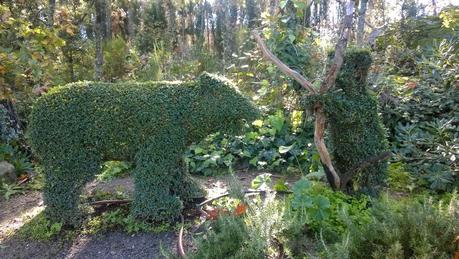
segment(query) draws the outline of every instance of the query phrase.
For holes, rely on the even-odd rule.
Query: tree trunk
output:
[[[105,0],[95,0],[95,20],[94,24],[95,40],[95,49],[96,55],[94,71],[94,81],[102,81],[102,72],[104,60],[103,59],[103,54],[102,43],[104,27],[104,17],[106,9]]]
[[[168,0],[166,3],[167,7],[168,20],[167,24],[168,28],[167,29],[169,34],[169,38],[171,39],[172,46],[174,50],[177,50],[178,44],[177,28],[176,15],[176,10],[174,4],[172,0]]]
[[[436,0],[432,0],[433,15],[436,16],[437,16],[437,7]]]
[[[367,6],[368,0],[361,0],[360,2],[360,6],[358,22],[357,31],[357,44],[358,46],[362,46],[363,44],[364,33],[365,25],[365,19],[367,8]]]
[[[47,25],[50,29],[51,28],[54,26],[54,17],[56,5],[56,1],[54,0],[49,0],[49,11]]]
[[[111,40],[112,36],[112,28],[111,9],[111,0],[105,0],[105,17],[104,25],[105,27],[104,40]]]
[[[131,41],[134,39],[135,35],[135,30],[134,13],[132,3],[132,1],[129,1],[127,8],[127,29],[129,41]]]

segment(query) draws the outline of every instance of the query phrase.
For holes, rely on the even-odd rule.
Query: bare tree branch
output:
[[[314,136],[314,142],[316,146],[318,152],[320,156],[321,161],[323,165],[327,167],[328,171],[332,174],[333,178],[333,182],[330,182],[330,185],[335,189],[340,189],[341,185],[341,180],[338,173],[334,168],[328,151],[324,140],[324,136],[326,125],[326,118],[323,110],[323,106],[317,103],[315,109],[315,113],[316,119],[315,117]]]
[[[346,174],[343,176],[341,180],[343,181],[340,183],[345,185],[358,173],[370,166],[380,162],[390,157],[393,154],[389,151],[387,151],[375,156],[369,158],[363,161],[359,164],[357,165]]]
[[[283,73],[292,78],[296,81],[303,87],[308,90],[312,93],[316,93],[316,91],[311,83],[299,73],[296,71],[290,68],[280,60],[269,50],[261,37],[258,32],[254,30],[252,33],[253,36],[257,42],[259,47],[263,54],[265,58],[271,62],[279,68]]]
[[[355,5],[354,1],[349,1],[346,6],[346,14],[343,20],[342,24],[342,28],[340,31],[339,39],[335,47],[335,51],[332,65],[331,66],[325,77],[325,80],[322,82],[319,93],[323,93],[327,91],[334,86],[338,72],[339,72],[344,61],[344,54],[350,34],[352,29],[352,25],[354,9],[354,5]]]

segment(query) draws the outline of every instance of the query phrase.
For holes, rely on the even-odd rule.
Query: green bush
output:
[[[351,49],[346,52],[343,65],[336,79],[336,91],[330,92],[323,95],[305,98],[305,106],[310,109],[317,101],[322,102],[329,126],[329,133],[333,162],[342,179],[342,187],[351,192],[355,189],[368,194],[376,194],[385,183],[387,165],[385,161],[379,161],[358,171],[357,169],[367,160],[380,155],[388,150],[385,130],[378,115],[378,101],[367,91],[367,74],[372,61],[368,51],[360,49]]]
[[[326,248],[326,253],[328,258],[334,258],[339,250],[340,252],[340,258],[389,258],[423,258],[451,258],[456,249],[455,239],[459,232],[459,213],[458,215],[459,204],[457,198],[452,197],[449,204],[435,204],[425,199],[423,203],[408,200],[399,202],[388,199],[375,203],[371,210],[371,221],[363,225],[349,224],[349,234],[344,236],[342,242]]]
[[[72,84],[57,88],[37,100],[30,117],[29,134],[31,146],[45,173],[44,199],[47,206],[46,213],[51,218],[72,224],[79,223],[78,199],[82,186],[94,177],[103,162],[108,160],[135,161],[134,175],[136,188],[132,210],[133,215],[140,218],[155,220],[171,220],[179,215],[183,207],[182,203],[202,194],[198,187],[184,171],[182,156],[187,146],[214,132],[233,133],[240,131],[244,120],[254,120],[258,115],[258,110],[246,98],[241,95],[225,80],[209,74],[203,74],[197,80],[186,83],[174,83],[160,82],[136,83],[132,82],[115,84],[84,82]]]
[[[379,38],[373,75],[375,79],[374,84],[379,94],[382,116],[385,124],[388,129],[395,162],[403,162],[406,170],[415,181],[417,187],[428,188],[440,192],[449,191],[459,186],[457,155],[459,151],[459,147],[456,143],[459,135],[458,121],[459,115],[458,103],[459,99],[458,89],[459,85],[459,57],[458,53],[459,37],[457,26],[459,22],[459,7],[444,7],[439,16],[410,19],[390,25],[386,31],[384,37]]]

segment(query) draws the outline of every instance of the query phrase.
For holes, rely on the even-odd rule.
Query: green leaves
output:
[[[278,150],[278,151],[280,154],[284,154],[288,152],[294,147],[295,143],[289,146],[280,146]]]
[[[133,166],[128,162],[122,161],[109,161],[104,164],[104,167],[101,173],[102,174],[97,175],[97,179],[103,181],[108,181],[120,176],[123,174]]]
[[[220,173],[230,167],[242,165],[259,169],[282,170],[289,167],[294,171],[299,172],[318,171],[319,160],[317,155],[313,149],[311,136],[299,129],[293,131],[293,125],[287,121],[283,114],[279,111],[262,119],[257,120],[253,122],[251,127],[242,136],[228,136],[221,134],[217,134],[209,136],[202,142],[196,145],[192,145],[185,155],[185,159],[192,173],[198,173],[206,175]],[[213,162],[204,162],[211,159],[214,154],[220,157]]]
[[[304,177],[293,185],[293,198],[291,202],[292,209],[305,213],[306,214],[301,216],[306,216],[304,219],[306,223],[310,221],[321,221],[326,219],[330,213],[330,202],[328,198],[322,195],[318,195],[313,192],[312,186],[313,186],[311,182]]]
[[[3,183],[0,189],[0,191],[5,199],[8,200],[13,196],[17,194],[23,194],[25,191],[23,187],[19,185],[15,184],[9,184]]]

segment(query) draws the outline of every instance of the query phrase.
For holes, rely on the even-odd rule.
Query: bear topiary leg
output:
[[[136,167],[134,173],[135,190],[132,211],[133,215],[138,218],[147,219],[158,221],[171,221],[179,216],[183,208],[182,200],[170,190],[174,186],[175,176],[180,170],[181,158],[185,147],[184,140],[180,135],[168,132],[158,136],[141,150],[136,154]]]
[[[65,153],[65,158],[54,158],[60,163],[44,163],[45,176],[44,199],[46,207],[45,212],[48,218],[54,221],[62,222],[66,225],[79,225],[81,218],[81,213],[78,208],[79,196],[84,185],[93,178],[100,168],[101,162],[97,155],[88,153]]]
[[[205,192],[194,179],[193,180],[186,170],[184,163],[182,162],[178,168],[179,170],[176,171],[176,175],[174,179],[172,188],[172,192],[179,196],[181,200],[185,202],[185,203],[190,202],[194,199],[201,198],[205,197]]]

